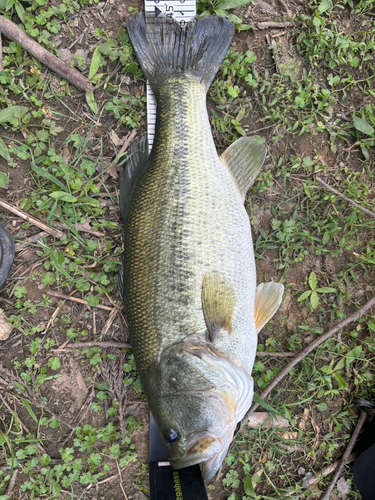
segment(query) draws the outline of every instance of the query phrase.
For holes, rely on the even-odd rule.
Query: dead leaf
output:
[[[309,416],[309,410],[306,408],[305,407],[303,415],[299,423],[299,428],[303,431],[305,430],[307,421]]]
[[[342,477],[338,480],[337,485],[337,489],[342,498],[346,497],[350,492],[350,487],[346,480]]]
[[[282,417],[273,415],[267,412],[256,412],[250,416],[248,422],[249,427],[254,428],[258,428],[262,427],[264,429],[272,428],[272,427],[281,429],[285,429],[290,427],[289,421]]]
[[[311,423],[314,431],[316,435],[319,435],[320,433],[320,428],[315,421],[313,417],[311,417]]]
[[[2,309],[0,309],[0,341],[3,341],[9,338],[11,332],[13,328],[13,327],[8,321],[8,319]]]
[[[60,50],[59,48],[60,59],[68,64],[70,64],[74,59],[74,57],[72,53],[69,49],[61,48]]]
[[[269,4],[262,0],[258,0],[257,5],[265,12],[276,15],[277,13],[277,12],[272,5]]]
[[[282,435],[282,437],[283,439],[288,440],[294,440],[298,438],[298,432],[288,431]]]
[[[117,147],[121,144],[121,140],[120,139],[114,130],[111,130],[110,133],[110,138],[116,147]]]
[[[113,166],[111,166],[107,171],[108,174],[113,178],[117,178],[119,174],[119,169]]]

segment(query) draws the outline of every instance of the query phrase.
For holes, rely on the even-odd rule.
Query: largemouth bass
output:
[[[125,236],[120,285],[137,369],[152,412],[174,469],[203,462],[202,475],[206,481],[213,477],[225,457],[237,424],[251,405],[253,394],[253,381],[251,374],[257,347],[257,333],[276,311],[281,301],[284,286],[273,283],[256,286],[256,274],[250,224],[244,205],[245,194],[255,179],[265,159],[266,148],[259,137],[239,139],[218,158],[212,136],[206,106],[206,94],[231,42],[234,28],[229,21],[215,16],[199,19],[183,27],[169,19],[140,15],[128,19],[128,31],[138,59],[155,95],[157,103],[156,133],[152,151],[148,154],[147,140],[143,138],[131,148],[131,155],[120,176],[120,200]]]

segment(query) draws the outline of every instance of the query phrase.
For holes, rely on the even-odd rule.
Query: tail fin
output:
[[[234,30],[232,23],[225,19],[214,16],[205,17],[191,22],[184,26],[171,19],[146,13],[137,15],[128,19],[128,32],[138,59],[143,70],[148,79],[152,89],[157,96],[158,91],[171,76],[183,74],[203,82],[208,90],[230,46]]]

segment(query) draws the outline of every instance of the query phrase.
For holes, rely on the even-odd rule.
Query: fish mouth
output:
[[[202,476],[205,481],[212,479],[219,468],[225,457],[231,441],[233,433],[228,434],[220,438],[206,433],[203,435],[195,436],[186,448],[184,456],[170,460],[171,466],[175,469],[179,469],[202,463]]]

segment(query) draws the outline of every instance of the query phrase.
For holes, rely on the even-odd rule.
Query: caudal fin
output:
[[[200,81],[205,84],[207,91],[211,84],[229,48],[234,31],[233,24],[226,19],[215,16],[211,16],[192,21],[183,26],[171,19],[160,16],[155,18],[154,14],[141,14],[128,19],[127,28],[138,60],[155,94],[171,77],[182,74]]]

